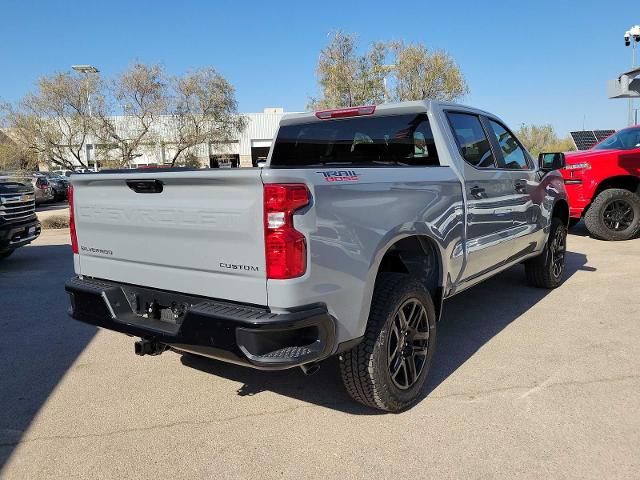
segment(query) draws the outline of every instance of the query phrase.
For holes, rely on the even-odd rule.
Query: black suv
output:
[[[28,244],[40,236],[41,226],[35,213],[35,193],[30,181],[21,182],[15,179],[0,177],[0,259],[8,257],[15,249]]]

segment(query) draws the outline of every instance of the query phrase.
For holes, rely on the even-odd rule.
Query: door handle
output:
[[[501,210],[495,210],[493,215],[501,217],[510,215],[513,213],[512,209],[503,209]]]
[[[153,180],[127,180],[126,183],[129,188],[135,192],[144,194],[151,193],[161,193],[163,190],[163,183],[159,180],[151,179]]]
[[[527,182],[524,180],[519,180],[515,182],[514,187],[515,191],[522,194],[527,193]]]
[[[480,199],[485,198],[485,189],[481,187],[477,186],[473,186],[470,190],[471,195],[475,198]]]

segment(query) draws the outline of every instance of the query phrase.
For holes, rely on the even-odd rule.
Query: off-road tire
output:
[[[619,241],[628,240],[634,238],[640,230],[640,196],[636,193],[623,189],[617,189],[613,188],[602,191],[593,201],[585,215],[585,224],[589,232],[594,238],[611,241]],[[614,202],[623,202],[629,205],[633,218],[630,225],[625,229],[617,231],[608,227],[605,220],[605,213],[610,205]]]
[[[367,327],[363,341],[352,349],[339,357],[341,375],[346,389],[353,399],[367,406],[377,409],[392,412],[402,411],[414,403],[418,398],[423,388],[428,373],[435,348],[436,338],[436,322],[435,309],[430,294],[423,284],[410,275],[395,273],[381,273],[375,287]],[[416,305],[422,305],[427,317],[421,322],[424,327],[428,321],[428,338],[423,340],[426,353],[419,374],[414,375],[416,382],[404,389],[399,388],[392,377],[389,362],[389,350],[395,330],[394,325],[400,307],[417,300]],[[414,357],[414,372],[417,371]]]
[[[565,267],[567,228],[563,222],[558,218],[552,218],[551,226],[548,238],[544,248],[541,254],[525,262],[525,272],[528,283],[535,287],[549,289],[553,289],[557,287],[562,283]],[[561,267],[558,272],[558,262]],[[560,246],[556,243],[561,241]]]

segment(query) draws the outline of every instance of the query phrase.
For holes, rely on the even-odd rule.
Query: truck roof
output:
[[[428,99],[419,101],[408,101],[392,103],[379,104],[375,105],[375,115],[387,115],[411,113],[415,113],[429,111],[436,107],[445,108],[460,108],[491,116],[495,116],[493,114],[476,108],[461,104],[452,102],[446,102]],[[293,113],[286,113],[281,120],[281,125],[288,125],[300,123],[305,123],[317,121],[323,121],[316,117],[316,112],[311,112]]]

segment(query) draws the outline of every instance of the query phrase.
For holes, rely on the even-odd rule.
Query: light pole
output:
[[[87,81],[87,100],[88,104],[89,116],[92,117],[91,98],[91,92],[88,83],[88,78],[90,74],[96,74],[100,71],[94,66],[90,65],[72,65],[72,69],[80,73],[84,74]],[[95,146],[91,134],[88,139],[92,142],[90,144],[94,159],[94,171],[98,172],[98,165],[97,160],[95,157]],[[85,152],[87,159],[87,166],[89,167],[90,153],[89,143],[85,148]]]
[[[382,65],[381,68],[383,69],[384,73],[383,81],[384,95],[384,103],[388,103],[388,77],[391,72],[396,68],[396,64],[388,64],[386,65]]]
[[[632,48],[632,71],[636,66],[636,43],[640,42],[640,25],[635,25],[629,30],[624,34],[625,46],[629,47],[630,45]],[[635,117],[634,104],[633,98],[628,98],[628,122],[630,126],[635,124],[637,120]]]

